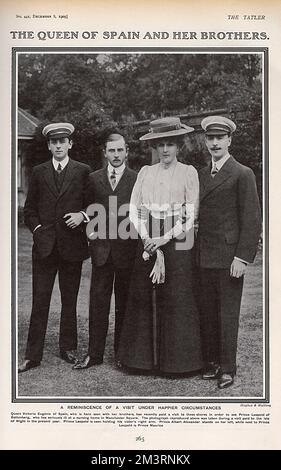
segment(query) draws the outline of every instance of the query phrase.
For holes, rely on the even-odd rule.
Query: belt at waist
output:
[[[179,215],[180,213],[180,209],[176,209],[176,210],[161,211],[153,210],[149,210],[149,214],[154,218],[159,219],[164,219],[168,217],[174,217]]]

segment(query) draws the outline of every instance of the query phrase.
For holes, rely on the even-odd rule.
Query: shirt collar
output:
[[[113,171],[114,170],[117,175],[121,175],[124,172],[125,168],[125,163],[124,163],[120,166],[116,168],[114,167],[109,163],[108,164],[108,170],[107,168],[108,174],[111,174]]]
[[[55,160],[53,156],[52,160],[53,166],[56,171],[57,169],[57,168],[60,162],[62,169],[63,170],[65,168],[69,161],[69,157],[67,155],[63,160],[59,161]]]
[[[226,155],[219,160],[215,162],[212,157],[212,168],[213,168],[215,164],[217,169],[220,170],[222,167],[230,157],[230,155],[228,152]]]

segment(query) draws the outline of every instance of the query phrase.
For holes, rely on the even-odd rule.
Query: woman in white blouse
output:
[[[193,166],[180,163],[177,159],[182,137],[193,129],[181,123],[179,118],[171,117],[151,121],[151,131],[139,139],[151,141],[159,158],[159,163],[143,167],[140,171],[132,193],[130,205],[130,217],[140,236],[135,265],[132,276],[125,318],[123,323],[120,344],[117,355],[118,361],[125,366],[145,370],[161,371],[167,373],[185,373],[201,369],[201,354],[199,318],[193,291],[192,260],[192,249],[194,241],[194,224],[198,216],[199,188],[197,172]]]

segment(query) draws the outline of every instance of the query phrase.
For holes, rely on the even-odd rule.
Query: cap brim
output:
[[[214,129],[206,131],[205,130],[205,134],[208,135],[226,135],[231,133],[231,132],[230,128],[229,130],[219,130]]]
[[[62,133],[52,134],[50,133],[45,136],[49,139],[59,138],[63,138],[67,137],[67,138],[71,139],[71,137],[72,135],[68,133]]]
[[[163,138],[168,137],[174,137],[186,134],[191,132],[195,129],[191,127],[190,126],[190,130],[186,129],[181,129],[170,131],[158,133],[153,133],[153,132],[146,134],[143,136],[138,139],[144,141],[147,140],[151,140]]]

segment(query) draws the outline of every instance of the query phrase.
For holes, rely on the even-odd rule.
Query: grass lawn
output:
[[[57,282],[54,289],[50,311],[44,351],[44,356],[40,367],[31,370],[18,376],[18,397],[85,397],[89,398],[112,397],[176,397],[188,399],[192,397],[211,397],[215,398],[236,397],[263,397],[263,326],[262,303],[262,254],[260,250],[254,264],[248,267],[245,281],[241,312],[238,351],[238,364],[237,375],[233,386],[225,390],[219,390],[215,381],[202,381],[200,375],[182,378],[176,378],[156,377],[152,375],[136,375],[116,369],[114,365],[113,348],[113,334],[114,316],[112,307],[104,361],[103,365],[80,371],[74,371],[71,366],[59,358],[58,339],[60,312],[60,297]],[[31,252],[32,236],[26,228],[20,226],[18,234],[19,253],[18,264],[18,357],[20,363],[24,358],[31,307]],[[78,304],[79,357],[87,353],[88,333],[88,308],[91,265],[89,259],[84,264]]]

